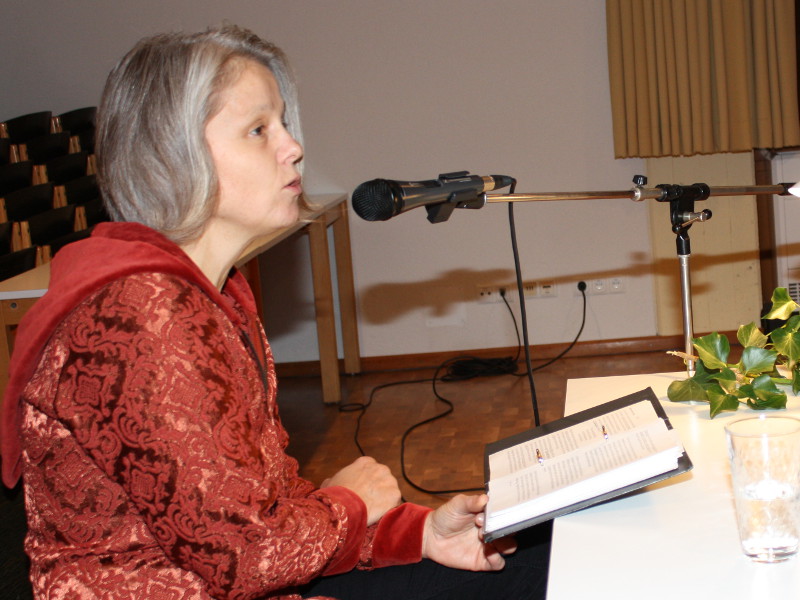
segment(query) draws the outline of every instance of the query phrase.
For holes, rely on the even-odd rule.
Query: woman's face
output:
[[[299,216],[298,199],[302,192],[301,179],[296,167],[303,154],[302,148],[283,126],[284,104],[277,82],[270,70],[259,63],[249,60],[244,62],[239,76],[221,95],[221,110],[208,121],[204,132],[216,168],[219,184],[219,199],[212,219],[222,226],[225,235],[241,237],[242,242],[295,223]]]

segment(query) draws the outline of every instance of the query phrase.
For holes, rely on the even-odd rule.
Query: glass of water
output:
[[[725,427],[731,467],[731,476],[739,533],[743,550],[746,555],[758,562],[781,562],[797,553],[800,540],[800,420],[783,416],[760,416],[733,421]]]

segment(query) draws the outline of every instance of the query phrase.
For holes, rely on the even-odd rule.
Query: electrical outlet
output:
[[[552,298],[557,297],[557,287],[553,281],[545,281],[538,284],[538,297],[545,298]]]
[[[592,295],[618,294],[626,292],[626,278],[619,276],[586,280],[586,285],[585,293],[587,296]],[[575,291],[575,296],[581,296],[581,293],[576,286]]]
[[[607,293],[608,287],[607,281],[604,279],[594,279],[590,281],[588,287],[587,292],[592,295],[598,295]]]
[[[540,282],[534,281],[526,281],[522,283],[523,289],[524,298],[551,298],[557,296],[557,289],[555,283],[552,281],[544,281]],[[509,285],[508,290],[516,287],[513,285]]]
[[[501,295],[501,289],[506,289],[501,286],[477,286],[477,297],[479,303],[494,303],[503,302],[503,298]]]
[[[527,298],[532,298],[538,296],[539,291],[537,282],[533,281],[528,281],[522,283],[524,296]]]

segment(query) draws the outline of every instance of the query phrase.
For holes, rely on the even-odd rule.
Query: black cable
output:
[[[516,318],[512,309],[506,297],[506,293],[504,289],[500,289],[500,294],[508,310],[512,320],[517,340],[517,353],[514,362],[516,363],[518,362],[522,347],[522,342],[520,337],[520,333]]]
[[[583,287],[579,286],[578,288],[582,295],[583,302],[582,313],[582,321],[578,332],[576,336],[568,346],[560,353],[555,357],[532,370],[537,371],[543,369],[559,360],[564,356],[574,347],[581,335],[585,325],[586,319],[587,299],[585,291],[586,287],[584,282]]]
[[[424,425],[442,418],[453,412],[454,406],[452,402],[440,395],[436,389],[436,381],[458,381],[483,376],[506,374],[525,376],[517,373],[517,361],[520,353],[519,342],[519,333],[513,312],[505,297],[505,293],[500,291],[514,323],[518,341],[518,350],[516,359],[507,358],[501,359],[481,359],[473,357],[464,357],[451,359],[441,364],[431,380],[417,380],[421,381],[432,381],[433,392],[436,398],[447,405],[447,409],[441,413],[417,423],[405,431],[401,439],[400,458],[401,472],[405,481],[414,488],[424,493],[436,495],[471,492],[476,491],[484,491],[483,487],[457,489],[449,490],[432,490],[425,488],[411,480],[407,472],[405,464],[405,448],[406,442],[412,431]],[[577,334],[568,347],[551,360],[530,370],[537,370],[542,369],[552,364],[567,354],[575,345],[579,339],[585,326],[587,303],[584,284],[583,288],[579,286],[583,300],[582,318],[581,325]],[[438,377],[440,371],[447,368],[448,375]],[[508,372],[497,372],[497,365],[506,365],[500,368]],[[369,405],[373,397],[371,393]],[[390,384],[378,387],[386,387]]]
[[[361,455],[365,456],[366,454],[359,442],[359,436],[361,424],[361,420],[367,409],[372,403],[376,392],[382,389],[400,385],[429,382],[431,378],[405,380],[378,385],[371,390],[368,401],[364,403],[356,402],[343,404],[339,406],[339,412],[359,412],[356,422],[356,428],[354,434],[354,442]]]
[[[517,241],[513,207],[515,202],[508,202],[509,225],[518,291],[520,302],[520,313],[526,368],[526,375],[528,378],[530,390],[532,406],[534,414],[534,422],[536,426],[540,426],[539,412],[532,369],[528,336],[527,317],[524,292]],[[513,195],[516,184],[516,180],[512,185],[510,191]]]
[[[446,361],[443,365],[449,364],[446,375],[442,377],[442,381],[455,381],[471,379],[475,377],[501,375],[510,375],[517,374],[519,357],[522,349],[519,330],[513,311],[506,297],[506,289],[500,289],[500,295],[508,310],[514,324],[514,328],[517,338],[517,352],[515,357],[489,358],[481,358],[469,356],[460,357]]]
[[[432,380],[432,387],[434,395],[438,401],[444,403],[447,407],[444,411],[434,416],[424,420],[412,426],[406,430],[402,437],[400,447],[400,458],[401,472],[404,480],[411,486],[417,490],[432,495],[451,494],[480,491],[484,491],[484,486],[476,487],[446,490],[431,490],[423,487],[412,480],[408,474],[405,465],[405,449],[406,441],[413,431],[422,426],[443,418],[453,412],[454,406],[452,402],[440,395],[436,389],[436,382],[440,371],[445,368],[450,363],[460,360],[460,358],[455,358],[444,362],[437,369]]]
[[[514,374],[518,370],[517,362],[511,357],[492,359],[465,356],[460,358],[449,366],[445,375],[441,377],[441,381],[459,381],[466,380],[478,377]]]
[[[467,488],[447,490],[430,490],[416,483],[410,478],[405,465],[406,442],[413,431],[418,428],[449,415],[454,409],[453,402],[442,396],[436,388],[436,381],[461,381],[477,377],[510,374],[520,376],[526,375],[516,373],[518,360],[521,349],[519,341],[520,336],[516,320],[503,291],[500,291],[514,323],[518,341],[518,349],[516,358],[483,359],[471,356],[460,356],[446,360],[438,366],[432,378],[410,379],[378,385],[372,389],[367,403],[350,403],[339,406],[340,412],[352,412],[359,411],[354,436],[354,441],[361,455],[366,454],[358,439],[362,418],[368,407],[372,405],[376,393],[380,390],[400,385],[431,382],[433,393],[437,401],[444,403],[447,407],[444,411],[413,425],[405,431],[401,439],[400,458],[401,472],[404,480],[411,486],[421,492],[433,495],[439,495],[480,491],[484,491],[484,487]],[[583,318],[578,333],[568,347],[557,356],[546,363],[532,370],[538,370],[550,365],[564,356],[574,347],[583,331],[585,324],[587,301],[584,287],[581,291],[583,298]],[[446,374],[440,377],[443,370]]]
[[[453,403],[438,392],[436,388],[436,381],[460,381],[474,377],[501,374],[495,372],[485,364],[468,375],[463,368],[463,364],[469,363],[474,364],[486,363],[487,359],[465,356],[459,356],[445,361],[438,366],[432,378],[406,380],[379,385],[371,390],[367,403],[350,403],[339,406],[340,412],[352,412],[359,411],[353,440],[362,456],[366,454],[358,439],[360,431],[361,420],[367,409],[373,403],[376,392],[382,389],[399,385],[431,382],[433,394],[437,400],[445,404],[447,408],[442,412],[413,425],[406,430],[401,438],[400,457],[401,472],[404,480],[412,487],[422,492],[434,495],[484,491],[483,487],[466,488],[447,490],[433,490],[427,489],[416,483],[409,477],[405,464],[405,447],[407,439],[415,429],[449,415],[454,409]],[[462,368],[451,371],[452,366],[462,364]],[[508,364],[511,359],[497,359]],[[447,370],[448,374],[440,377],[442,370]],[[516,371],[516,362],[512,366]]]

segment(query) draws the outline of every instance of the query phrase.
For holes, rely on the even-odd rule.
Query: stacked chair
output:
[[[18,116],[0,123],[0,280],[6,279],[48,261],[66,244],[89,235],[94,224],[109,219],[101,200],[95,174],[94,147],[95,107],[86,107],[57,115],[44,111]]]

